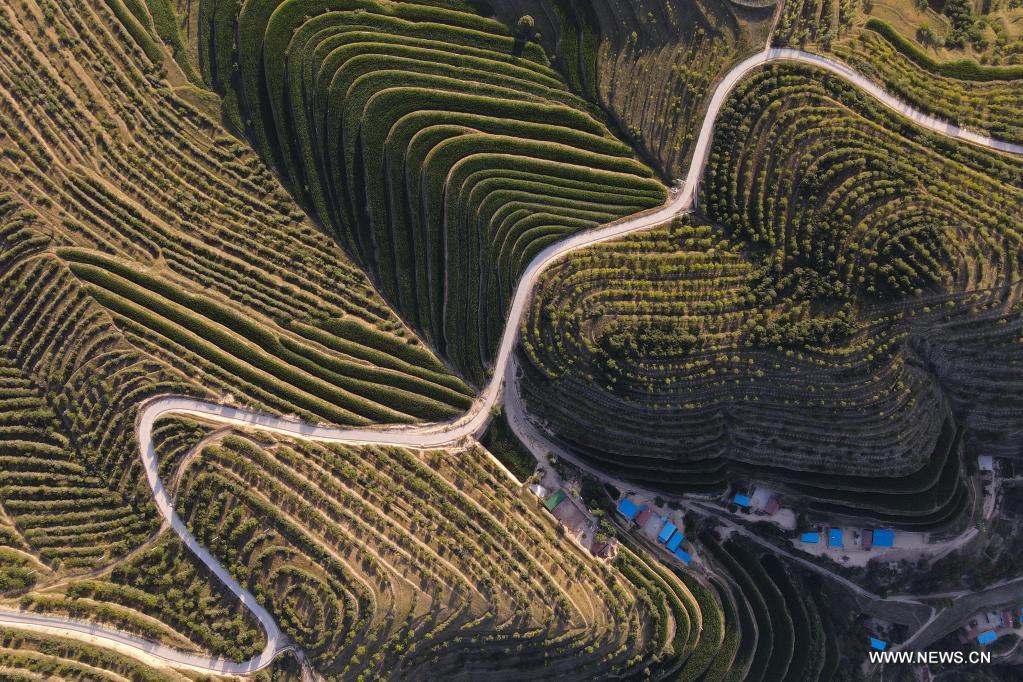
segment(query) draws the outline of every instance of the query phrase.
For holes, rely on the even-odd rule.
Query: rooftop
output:
[[[626,519],[631,520],[636,517],[639,511],[638,506],[633,502],[627,498],[623,498],[618,505],[618,510]]]
[[[654,512],[650,509],[642,505],[641,510],[635,519],[635,523],[640,527],[644,527],[652,516]]]
[[[544,502],[548,510],[552,511],[567,497],[567,493],[563,489],[559,489]]]
[[[997,633],[993,630],[987,630],[979,635],[977,638],[977,642],[981,645],[985,646],[995,641],[998,637]]]
[[[877,547],[892,547],[894,543],[894,531],[890,530],[874,529],[873,534],[873,545]]]

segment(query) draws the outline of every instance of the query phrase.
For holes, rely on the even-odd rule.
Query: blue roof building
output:
[[[979,635],[977,638],[977,642],[982,646],[986,646],[990,644],[995,641],[998,637],[997,633],[993,630],[987,630]]]
[[[887,647],[887,642],[873,637],[870,637],[870,646],[874,649],[880,651],[885,651]]]
[[[681,549],[675,551],[675,556],[688,566],[692,558],[690,554],[685,551]]]
[[[748,508],[751,502],[750,497],[744,494],[736,493],[733,499],[735,504],[744,507]]]
[[[875,529],[873,532],[873,545],[876,547],[892,547],[894,543],[894,530],[889,530]]]
[[[676,551],[681,543],[685,538],[682,532],[676,531],[669,541],[666,546],[668,550],[672,552]]]
[[[829,530],[828,543],[828,547],[836,547],[840,548],[843,547],[843,531],[839,528],[832,528]]]
[[[664,526],[658,536],[658,540],[663,543],[666,543],[672,536],[676,529],[676,525],[669,521],[666,521]]]
[[[623,498],[618,505],[618,511],[627,519],[631,521],[636,516],[639,511],[638,506],[630,500],[626,498]]]
[[[800,537],[801,542],[814,544],[818,543],[820,538],[819,533],[815,532],[805,532]]]

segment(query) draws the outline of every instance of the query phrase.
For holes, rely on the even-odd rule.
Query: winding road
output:
[[[135,429],[140,452],[157,509],[167,525],[257,618],[268,636],[264,651],[244,663],[183,651],[90,623],[60,617],[0,609],[0,624],[82,640],[132,655],[142,660],[216,675],[246,675],[268,666],[278,654],[292,647],[269,612],[195,539],[174,510],[173,501],[159,477],[158,461],[151,435],[156,418],[172,414],[192,416],[230,426],[247,427],[309,440],[355,444],[373,444],[423,448],[444,447],[481,434],[490,417],[492,407],[499,403],[521,323],[537,279],[553,263],[568,253],[659,225],[692,209],[697,187],[710,150],[715,121],[729,94],[743,77],[764,64],[779,62],[799,62],[839,75],[897,113],[930,131],[1002,152],[1023,155],[1023,146],[990,138],[924,114],[891,95],[844,63],[823,56],[792,49],[769,48],[744,60],[728,72],[714,90],[702,123],[688,172],[682,186],[673,188],[668,202],[662,207],[572,236],[541,251],[527,266],[516,288],[494,364],[492,378],[468,411],[455,421],[416,427],[352,429],[323,426],[192,398],[169,396],[149,400],[139,412]]]

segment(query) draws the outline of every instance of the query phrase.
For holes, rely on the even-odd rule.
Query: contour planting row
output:
[[[238,661],[246,660],[262,651],[266,643],[264,634],[252,615],[174,535],[168,532],[151,546],[102,574],[67,582],[50,589],[40,589],[21,596],[17,605],[23,610],[71,617],[77,620],[94,622],[153,641],[161,642],[182,650],[204,652]]]
[[[755,0],[736,2],[697,3],[686,0],[517,0],[492,4],[493,11],[510,26],[526,13],[535,20],[535,35],[556,58],[559,70],[565,74],[572,90],[600,103],[649,162],[656,166],[664,177],[674,179],[683,177],[710,90],[730,65],[764,44],[771,25],[774,0]]]
[[[317,5],[304,0],[249,0],[237,8],[237,34],[219,6],[209,9],[205,70],[216,87],[240,107],[239,116],[258,150],[278,167],[294,194],[321,222],[330,227],[373,273],[386,297],[473,381],[481,382],[503,327],[507,303],[523,267],[544,247],[573,232],[610,221],[663,202],[665,190],[591,112],[588,104],[568,91],[537,45],[512,38],[501,24],[470,13],[415,3],[378,3],[367,0],[350,0]]]
[[[980,427],[967,433],[1012,449],[1012,419],[1020,414],[1013,401],[1001,406],[1005,386],[1019,380],[1017,339],[1020,320],[1019,272],[1023,263],[1019,217],[1023,211],[1023,162],[925,133],[837,81],[817,78],[805,69],[773,68],[746,80],[720,121],[704,189],[709,215],[719,221],[765,265],[773,269],[770,300],[792,297],[852,306],[877,334],[877,317],[898,315],[902,330],[910,329],[901,350],[909,359],[922,359],[923,373],[936,378],[952,402],[959,420]],[[758,156],[730,147],[753,137]]]
[[[832,680],[841,662],[832,632],[834,627],[823,590],[772,555],[752,550],[734,540],[721,541],[713,531],[698,531],[700,560],[708,569],[706,573],[665,566],[635,563],[641,550],[634,534],[621,537],[625,545],[614,564],[636,585],[641,586],[659,614],[684,613],[686,617],[674,616],[674,630],[662,627],[671,620],[653,619],[656,632],[670,641],[658,666],[651,669],[651,678],[705,681],[742,680],[755,682]]]
[[[1019,113],[1023,105],[1023,67],[988,67],[962,62],[935,62],[893,28],[877,19],[871,19],[856,37],[833,45],[832,51],[860,72],[872,76],[888,91],[917,108],[944,120],[958,123],[962,127],[1003,140],[1018,143],[1023,142],[1023,124]]]
[[[934,489],[946,461],[958,486],[958,458],[934,446],[948,408],[927,378],[891,354],[902,340],[897,317],[876,319],[873,331],[840,337],[831,323],[812,314],[808,305],[785,301],[772,305],[769,319],[756,307],[759,297],[753,265],[725,242],[716,228],[681,223],[571,257],[544,279],[522,332],[526,376],[520,386],[529,407],[554,429],[559,440],[600,468],[648,487],[675,492],[713,490],[738,475],[797,485],[802,495],[827,502],[846,489],[860,508],[903,512],[907,523],[931,519],[954,500],[919,494]],[[876,499],[862,492],[876,487],[878,475],[891,477],[893,495]],[[784,337],[763,345],[767,324]]]
[[[763,45],[771,18],[771,10],[737,10],[725,2],[700,3],[671,0],[598,0],[591,11],[597,15],[601,39],[597,62],[597,88],[599,100],[628,131],[631,141],[645,152],[666,176],[673,179],[684,177],[690,155],[711,89],[728,68],[746,53]]]
[[[820,506],[863,513],[913,526],[945,522],[969,502],[959,476],[960,442],[1008,451],[1019,445],[1011,434],[1021,411],[1008,386],[1018,383],[1020,313],[1018,216],[1023,208],[1019,161],[923,133],[842,83],[801,68],[771,67],[742,82],[721,115],[704,182],[703,205],[722,228],[684,223],[573,255],[545,276],[523,332],[527,377],[522,389],[533,412],[542,415],[560,439],[606,470],[655,488],[679,491],[715,487],[737,473],[789,483]]]
[[[668,633],[696,644],[701,630],[685,625],[712,605],[699,602],[676,577],[634,555],[620,571],[599,563],[571,541],[531,494],[510,481],[482,451],[418,453],[394,448],[333,446],[279,440],[260,435],[230,434],[204,448],[187,464],[178,495],[178,509],[197,537],[266,605],[321,672],[347,679],[361,675],[411,678],[471,673],[570,675],[603,678],[658,665],[665,653],[680,662],[690,653],[672,645]]]
[[[704,680],[744,679],[749,682],[783,680],[833,680],[840,663],[829,614],[819,585],[809,586],[807,581],[773,555],[755,552],[733,540],[721,541],[711,533],[705,533],[700,536],[708,558],[722,575],[715,584],[725,604],[730,645],[721,648]]]
[[[265,637],[249,611],[197,560],[173,534],[165,532],[150,540],[126,560],[93,572],[82,579],[52,581],[39,577],[35,590],[21,596],[18,605],[22,609],[71,617],[95,622],[185,650],[198,650],[242,661],[260,652],[265,645]],[[176,489],[177,471],[185,464],[186,455],[218,435],[211,427],[191,420],[175,419],[159,421],[153,431],[154,444],[161,456],[161,476],[171,490]],[[122,544],[132,545],[129,533],[122,532],[123,540],[108,543],[113,550],[123,553]],[[82,523],[79,528],[85,530],[92,524]],[[121,524],[126,532],[130,519]]]
[[[22,547],[26,548],[51,567],[69,569],[95,567],[122,553],[153,531],[152,524],[130,507],[123,498],[82,465],[80,455],[61,429],[55,415],[27,376],[7,361],[0,359],[0,503],[10,519]]]
[[[105,2],[66,5],[26,3],[0,8],[0,63],[0,186],[0,289],[0,354],[25,375],[52,411],[56,430],[24,453],[38,459],[56,442],[75,443],[71,468],[98,478],[124,508],[118,519],[68,499],[31,523],[60,527],[65,514],[80,514],[79,527],[53,538],[42,559],[73,573],[103,564],[144,541],[154,520],[150,489],[143,479],[133,432],[136,405],[159,393],[201,393],[200,385],[260,408],[352,423],[448,418],[466,409],[472,393],[401,325],[355,267],[310,224],[254,154],[219,129],[213,116],[195,107],[189,88],[167,89],[164,69],[141,52]],[[25,514],[44,500],[19,501]],[[84,273],[80,280],[64,263]]]
[[[0,668],[3,672],[4,679],[10,682],[35,682],[42,679],[93,680],[104,682],[187,682],[192,678],[166,668],[156,669],[148,666],[135,659],[116,652],[79,641],[4,627],[0,631]]]
[[[832,287],[822,293],[836,299],[884,299],[956,287],[960,269],[985,267],[982,261],[1000,258],[1003,250],[1018,259],[1019,226],[1015,220],[1023,206],[1019,184],[1020,162],[990,154],[987,163],[976,163],[973,148],[951,157],[930,139],[871,101],[865,104],[853,87],[834,79],[817,77],[812,70],[773,66],[744,80],[721,115],[703,187],[708,215],[780,271],[781,286]],[[969,288],[998,285],[999,268],[992,268],[974,281],[962,282]],[[751,144],[733,146],[741,138]]]
[[[46,254],[0,267],[0,336],[5,360],[31,384],[51,416],[38,426],[45,436],[37,437],[38,445],[26,446],[25,455],[33,459],[50,459],[40,453],[51,452],[53,445],[73,451],[73,467],[85,475],[96,477],[131,510],[108,518],[120,520],[106,530],[140,528],[122,517],[137,513],[144,529],[156,520],[150,491],[143,478],[134,432],[135,406],[159,393],[194,393],[196,388],[129,344],[105,311],[92,299],[62,262]],[[97,547],[97,558],[110,549],[125,549],[150,531],[124,532],[106,547]],[[94,522],[92,512],[76,511],[72,504],[67,512],[78,515],[78,522]]]
[[[70,262],[72,271],[88,285],[90,293],[116,316],[122,327],[154,345],[153,354],[166,347],[165,359],[190,377],[205,372],[222,376],[224,390],[239,389],[282,411],[293,411],[338,423],[407,422],[417,418],[442,419],[453,415],[452,402],[463,409],[471,403],[468,396],[442,384],[382,368],[371,367],[301,337],[272,332],[244,313],[209,298],[189,292],[176,283],[91,252],[63,249],[59,253]]]
[[[0,113],[10,124],[1,143],[0,181],[36,212],[49,238],[58,245],[79,247],[60,252],[70,260],[96,266],[89,258],[130,270],[151,272],[188,301],[201,333],[148,309],[134,323],[125,306],[146,307],[117,291],[98,292],[134,345],[223,394],[231,393],[255,406],[349,423],[445,419],[465,410],[471,392],[418,343],[385,306],[366,279],[329,240],[310,224],[256,156],[222,131],[196,91],[163,87],[167,67],[150,62],[103,2],[46,9],[27,3],[0,13],[5,26],[0,85]],[[249,340],[234,329],[226,363],[210,357],[225,350],[212,344],[202,315],[222,315],[228,320],[241,315],[273,344],[290,349],[234,355]],[[289,380],[307,383],[317,403],[288,387]],[[389,386],[367,397],[368,384]],[[278,391],[266,391],[266,384],[281,383]],[[250,390],[231,390],[235,381]],[[302,356],[282,360],[281,353]]]

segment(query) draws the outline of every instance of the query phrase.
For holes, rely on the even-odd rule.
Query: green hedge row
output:
[[[117,262],[90,252],[65,250],[62,255],[73,260],[72,269],[80,276],[128,299],[148,306],[218,346],[251,360],[254,367],[266,369],[276,376],[321,398],[372,419],[405,421],[402,415],[389,409],[392,405],[406,414],[431,419],[442,419],[456,415],[458,411],[451,403],[465,404],[466,398],[448,389],[415,377],[400,375],[327,355],[280,336],[229,308],[205,298],[190,294],[163,280],[137,272]],[[256,349],[221,331],[212,322],[219,323],[256,345]],[[334,387],[341,387],[352,394],[350,398]],[[357,396],[374,401],[376,405],[360,400]],[[297,373],[295,369],[307,372],[308,376]]]
[[[104,0],[131,37],[142,50],[153,64],[158,66],[163,63],[164,53],[145,26],[121,0]]]
[[[238,79],[220,86],[238,93],[256,148],[279,168],[295,195],[359,255],[382,291],[428,339],[475,383],[485,380],[485,364],[503,319],[504,303],[524,260],[569,231],[659,203],[665,195],[649,169],[634,160],[630,148],[614,138],[585,101],[568,90],[538,44],[517,40],[498,22],[475,15],[468,6],[378,2],[373,0],[245,0],[238,15],[237,38]],[[500,169],[526,156],[530,162],[574,167],[601,175],[591,186],[570,186],[570,182],[591,182],[595,177],[569,178],[567,172],[547,173],[536,167],[526,169],[539,177],[535,184],[491,192],[477,230],[471,229],[469,203],[489,187],[466,177],[460,200],[439,198],[448,172],[483,158]],[[542,205],[551,217],[538,223],[506,221],[508,254],[501,258],[487,241],[494,231],[483,222],[501,201],[530,209]],[[495,260],[507,271],[495,279],[479,275]],[[566,185],[543,189],[544,175],[565,176]],[[589,204],[596,196],[604,199],[597,212]]]
[[[972,60],[966,59],[948,62],[941,62],[932,58],[913,42],[906,38],[886,22],[875,17],[870,17],[864,27],[881,35],[887,40],[902,54],[924,68],[934,73],[951,78],[976,81],[1016,80],[1023,77],[1023,65],[999,66],[983,66]]]
[[[696,680],[708,670],[724,639],[724,615],[711,590],[709,589],[693,575],[687,572],[676,570],[676,574],[695,598],[701,618],[701,628],[698,644],[687,659],[678,678],[685,680]]]
[[[701,545],[710,550],[710,552],[737,584],[743,595],[752,609],[752,614],[756,627],[753,631],[757,633],[756,643],[747,678],[748,682],[770,681],[778,678],[766,678],[767,667],[772,658],[774,643],[774,633],[770,608],[756,581],[746,569],[746,564],[739,561],[733,554],[730,547],[726,549],[717,539],[704,533],[701,537]]]

